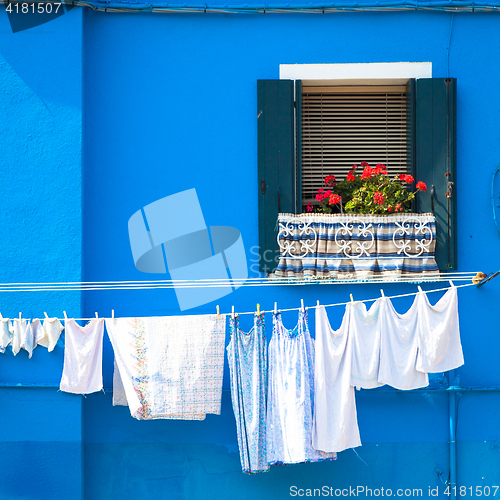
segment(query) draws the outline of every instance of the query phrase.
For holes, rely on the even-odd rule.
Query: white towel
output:
[[[380,358],[379,381],[400,390],[409,390],[428,386],[428,378],[427,374],[417,371],[416,364],[418,349],[418,335],[417,331],[418,319],[418,298],[416,297],[410,309],[404,314],[398,314],[388,298],[379,299],[382,303],[381,317],[382,321],[382,328]]]
[[[5,318],[0,318],[0,353],[4,353],[7,346],[11,343],[13,335],[13,326],[9,319]]]
[[[220,414],[225,336],[225,316],[218,319],[216,315],[200,315],[192,316],[106,319],[106,327],[114,350],[116,362],[125,392],[131,415],[138,419],[180,419],[203,420],[207,413]]]
[[[351,315],[349,324],[351,341],[353,345],[352,352],[352,360],[351,385],[358,388],[364,388],[368,389],[384,385],[379,380],[381,329],[382,320],[381,307],[381,300],[377,300],[372,304],[371,308],[367,311],[365,304],[361,302],[356,302],[347,306],[347,309]]]
[[[438,302],[435,306],[431,305],[425,293],[418,293],[419,337],[419,349],[416,366],[417,370],[428,373],[438,373],[457,368],[465,363],[460,340],[457,291],[456,287],[451,287]]]
[[[356,447],[361,445],[357,420],[354,390],[350,383],[351,376],[352,343],[349,337],[349,326],[350,308],[347,306],[340,329],[336,331],[332,329],[329,323],[325,308],[321,306],[316,308],[315,370],[314,418],[312,436],[313,447],[324,452],[339,452],[345,449]]]
[[[51,352],[55,347],[57,343],[62,331],[64,327],[60,321],[56,318],[46,318],[43,323],[43,329],[39,330],[39,334],[37,335],[35,339],[38,345],[48,348],[48,351]]]
[[[67,392],[79,394],[88,394],[102,390],[102,354],[104,323],[104,319],[93,319],[84,327],[80,327],[73,318],[65,321],[65,343],[63,372],[60,385],[60,390]]]

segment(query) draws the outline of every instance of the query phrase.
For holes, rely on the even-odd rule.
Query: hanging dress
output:
[[[280,311],[273,315],[274,328],[272,338],[269,345],[269,371],[267,417],[267,455],[269,464],[284,464],[332,460],[336,458],[336,453],[325,453],[315,450],[312,445],[312,436],[314,389],[314,343],[309,333],[307,322],[307,311],[299,311],[298,325],[292,330],[286,329],[283,325]]]
[[[239,315],[229,319],[230,333],[230,341],[227,347],[228,360],[230,372],[231,400],[236,421],[238,442],[241,463],[243,472],[251,474],[266,471],[270,468],[267,462],[266,445],[266,395],[268,379],[267,364],[267,350],[264,312],[254,315],[254,325],[248,334],[239,329]]]

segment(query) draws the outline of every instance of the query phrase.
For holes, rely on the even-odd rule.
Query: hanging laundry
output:
[[[39,330],[39,334],[36,335],[36,340],[37,344],[42,346],[48,348],[48,352],[53,351],[64,327],[58,318],[46,318],[43,322],[43,328]]]
[[[314,388],[314,344],[308,329],[306,311],[300,311],[297,326],[292,330],[286,329],[283,325],[280,312],[275,313],[273,317],[274,326],[272,338],[269,345],[269,371],[267,417],[267,458],[269,464],[311,462],[336,459],[336,453],[324,453],[313,448],[312,441]]]
[[[11,342],[13,354],[17,355],[21,348],[25,349],[28,353],[30,359],[32,356],[32,352],[36,344],[34,339],[32,325],[30,320],[16,318],[13,321],[13,337]],[[37,322],[39,323],[39,320],[34,320],[34,323]]]
[[[354,390],[351,384],[351,375],[353,342],[350,337],[350,327],[352,306],[348,305],[344,314],[341,326],[338,330],[332,330],[324,306],[317,306],[316,311],[315,371],[314,420],[312,435],[312,443],[315,449],[325,452],[338,452],[361,445],[357,419]]]
[[[207,413],[220,414],[225,336],[225,316],[218,319],[216,315],[106,319],[106,327],[112,344],[131,415],[138,419],[176,419],[203,420]]]
[[[349,327],[350,331],[349,335],[352,343],[352,352],[351,385],[356,387],[369,389],[383,385],[379,380],[380,353],[381,331],[381,303],[378,299],[372,305],[368,311],[364,302],[355,302],[347,305],[347,314],[350,314]]]
[[[246,333],[239,329],[239,317],[229,318],[230,332],[230,341],[227,347],[228,360],[230,371],[231,399],[236,422],[239,449],[242,468],[245,473],[266,472],[269,468],[266,451],[266,414],[268,373],[267,368],[267,350],[264,312],[259,313],[254,315],[254,325],[250,332]]]
[[[378,299],[382,304],[382,330],[380,360],[379,381],[400,390],[408,390],[426,387],[429,382],[427,374],[417,370],[416,366],[419,340],[417,329],[419,320],[418,315],[418,294],[410,309],[404,314],[397,313],[392,303],[388,298]]]
[[[427,295],[423,292],[417,293],[419,318],[418,325],[419,348],[416,365],[417,370],[428,373],[438,373],[457,368],[464,364],[459,328],[458,305],[457,289],[453,285],[434,306],[430,305]]]
[[[0,353],[4,353],[7,346],[11,343],[13,336],[13,326],[9,319],[1,317],[0,320]]]
[[[63,371],[60,386],[61,391],[79,394],[88,394],[102,390],[102,355],[104,324],[104,319],[93,319],[84,327],[79,326],[74,319],[67,319],[65,322],[65,345]]]
[[[112,402],[113,406],[128,406],[127,398],[123,384],[121,379],[119,370],[117,365],[116,358],[114,359],[113,378],[113,397]]]

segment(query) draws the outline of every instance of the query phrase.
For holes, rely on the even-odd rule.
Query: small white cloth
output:
[[[103,387],[102,378],[102,355],[104,324],[104,319],[93,319],[84,327],[80,327],[73,318],[65,320],[65,344],[63,372],[60,385],[60,390],[67,392],[79,394],[87,394],[100,391]]]
[[[408,390],[426,387],[429,383],[427,374],[417,370],[416,365],[419,341],[417,329],[418,321],[418,303],[419,299],[417,295],[410,309],[404,314],[397,313],[389,299],[378,299],[382,304],[382,327],[380,360],[379,381],[400,390]]]
[[[418,324],[419,350],[416,365],[417,370],[428,373],[438,373],[454,369],[464,364],[462,348],[460,340],[457,288],[451,286],[435,306],[431,305],[425,293],[418,293],[418,311],[419,319]]]
[[[43,322],[43,328],[39,330],[39,331],[35,338],[38,345],[48,348],[48,351],[51,352],[55,347],[57,343],[62,331],[64,327],[58,318],[46,318]]]
[[[338,452],[361,445],[357,419],[354,389],[351,385],[351,378],[352,342],[350,338],[350,306],[347,307],[339,330],[333,330],[330,325],[325,308],[319,305],[316,309],[315,370],[314,417],[312,435],[312,443],[314,448],[325,452]]]
[[[9,319],[5,318],[0,318],[0,353],[4,353],[7,346],[11,343],[13,336],[13,326]]]
[[[138,419],[174,419],[203,420],[207,414],[220,414],[224,357],[225,333],[225,317],[218,318],[214,314],[193,316],[106,319],[106,328],[114,350],[116,362],[123,385],[131,415]]]
[[[11,342],[13,354],[17,355],[21,348],[25,349],[28,353],[30,359],[32,356],[32,352],[36,344],[35,344],[32,326],[30,320],[16,318],[13,321],[13,337]],[[39,320],[34,320],[34,322],[37,321],[39,322]]]
[[[379,299],[372,304],[371,308],[367,310],[365,304],[361,302],[357,302],[347,305],[347,313],[350,314],[350,330],[349,334],[353,345],[352,350],[352,360],[351,385],[357,388],[363,388],[368,389],[378,387],[382,385],[379,381],[380,351],[382,316],[382,304]]]

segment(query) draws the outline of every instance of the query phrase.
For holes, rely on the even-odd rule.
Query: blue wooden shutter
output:
[[[258,168],[259,252],[260,258],[259,267],[261,272],[271,273],[276,267],[279,256],[277,240],[277,221],[278,213],[294,213],[296,208],[295,175],[294,112],[294,86],[292,80],[258,80],[257,87],[258,153]]]
[[[433,78],[431,79],[417,79],[415,86],[415,178],[425,183],[429,189],[424,193],[419,193],[417,203],[419,212],[433,212],[436,218],[436,260],[440,271],[457,270],[456,198],[456,78]]]

